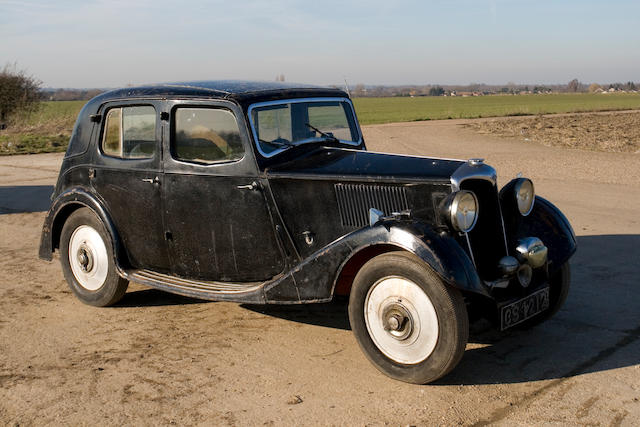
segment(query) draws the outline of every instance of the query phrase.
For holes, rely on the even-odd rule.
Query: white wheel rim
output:
[[[70,265],[73,273],[78,283],[84,288],[91,291],[97,290],[104,284],[108,271],[108,256],[105,244],[99,233],[93,228],[87,225],[83,225],[75,229],[70,239],[68,256]]]
[[[364,311],[365,322],[370,336],[374,343],[383,354],[397,363],[406,364],[416,364],[422,362],[433,352],[438,340],[438,318],[434,307],[429,297],[418,285],[405,278],[394,276],[382,278],[370,288],[365,300]],[[399,324],[405,325],[401,328],[397,328]]]

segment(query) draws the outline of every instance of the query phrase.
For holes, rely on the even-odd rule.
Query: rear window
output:
[[[109,156],[127,159],[140,159],[153,157],[156,150],[156,112],[153,106],[134,106],[130,107],[119,107],[108,110],[105,121],[103,137],[101,147],[104,154]]]

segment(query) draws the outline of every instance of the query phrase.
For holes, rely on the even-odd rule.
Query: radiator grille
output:
[[[498,263],[501,257],[507,255],[504,240],[504,231],[501,220],[501,212],[499,206],[497,187],[488,181],[471,179],[464,181],[461,185],[461,189],[473,191],[477,197],[479,205],[477,222],[474,228],[468,234],[472,254],[476,263],[476,267],[481,278],[491,280],[499,276]]]
[[[401,212],[409,209],[404,186],[391,186],[360,184],[335,184],[335,189],[342,225],[346,227],[362,227],[368,224],[369,220],[369,209],[372,208],[378,209],[388,215],[394,212]]]

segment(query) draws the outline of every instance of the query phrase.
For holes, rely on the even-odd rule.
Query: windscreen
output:
[[[353,145],[359,145],[360,138],[351,104],[343,100],[293,100],[280,103],[259,104],[252,107],[250,111],[253,130],[260,153],[266,157],[270,157],[293,146],[316,141],[323,141]]]

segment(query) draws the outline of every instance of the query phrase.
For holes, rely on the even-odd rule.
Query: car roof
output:
[[[184,97],[193,98],[226,99],[234,100],[241,104],[248,104],[268,100],[305,97],[349,97],[344,91],[335,88],[285,82],[273,82],[230,80],[212,80],[208,81],[178,82],[157,84],[117,89],[106,92],[93,99],[90,103],[99,104],[118,99],[143,98],[175,98]]]

